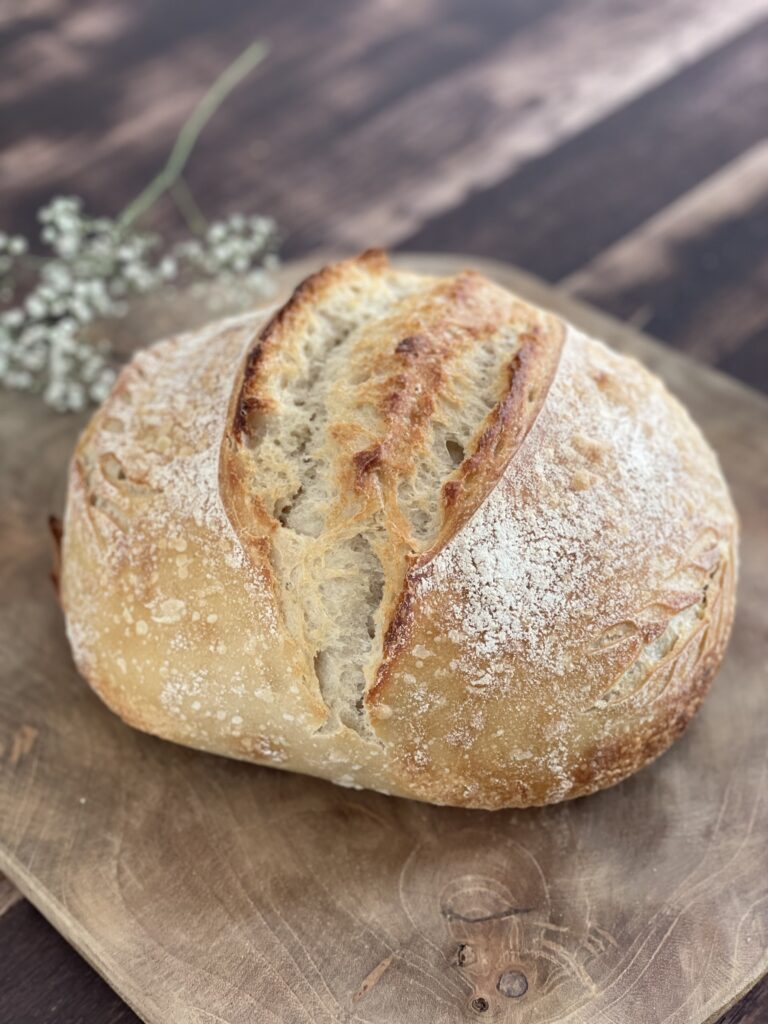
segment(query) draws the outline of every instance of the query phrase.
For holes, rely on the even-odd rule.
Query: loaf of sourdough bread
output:
[[[443,280],[393,269],[382,252],[371,251],[310,276],[278,312],[247,315],[157,344],[134,357],[79,441],[71,466],[62,550],[61,595],[75,661],[94,689],[127,723],[161,737],[224,755],[435,803],[488,808],[542,804],[575,797],[615,783],[655,758],[682,732],[701,700],[724,651],[733,613],[737,526],[734,510],[715,457],[684,410],[649,371],[470,271]]]

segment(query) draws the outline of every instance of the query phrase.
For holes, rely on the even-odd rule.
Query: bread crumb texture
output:
[[[136,356],[84,433],[72,461],[63,546],[62,598],[76,664],[102,698],[130,724],[172,740],[226,755],[439,803],[492,808],[556,802],[614,783],[658,755],[685,728],[723,654],[733,612],[736,520],[716,459],[685,412],[648,371],[470,271],[445,280],[394,270],[381,252],[372,251],[310,277],[274,315],[252,314],[160,343]]]

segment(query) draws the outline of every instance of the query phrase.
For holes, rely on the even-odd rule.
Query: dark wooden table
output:
[[[410,249],[472,252],[515,262],[720,369],[768,392],[768,0],[345,0],[15,0],[0,6],[0,229],[30,232],[39,206],[56,192],[81,194],[94,212],[118,213],[160,166],[181,123],[209,82],[252,38],[270,40],[272,55],[230,99],[205,131],[187,176],[207,215],[265,211],[278,219],[289,258],[322,246],[353,250],[375,244]],[[17,892],[0,878],[0,1023],[5,1024],[121,1024],[138,1019]],[[721,1024],[764,1024],[768,1019],[768,980],[727,1013]],[[181,229],[171,207],[157,213],[169,232]]]

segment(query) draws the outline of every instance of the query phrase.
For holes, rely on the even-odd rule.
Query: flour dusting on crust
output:
[[[481,664],[520,644],[548,672],[561,675],[567,667],[568,653],[561,636],[578,616],[593,621],[620,615],[626,595],[613,592],[609,581],[642,551],[667,550],[670,534],[679,531],[679,507],[686,490],[685,454],[647,424],[666,420],[668,399],[660,387],[644,393],[642,419],[632,408],[615,395],[590,405],[572,388],[579,364],[590,360],[597,373],[605,374],[615,359],[607,349],[572,331],[545,409],[507,472],[507,481],[492,492],[470,522],[436,558],[418,589],[419,594],[440,587],[442,578],[458,582],[464,600],[456,624],[466,648],[466,660],[479,659]],[[571,453],[558,453],[552,446],[559,443],[588,457],[575,485]],[[568,439],[552,418],[578,423],[578,433]],[[603,439],[606,401],[611,404],[611,443]],[[662,576],[674,569],[674,560],[660,567]],[[595,614],[599,594],[601,616]],[[623,524],[633,522],[631,533]]]
[[[106,702],[129,723],[167,738],[222,754],[438,803],[491,808],[547,803],[610,785],[652,760],[678,736],[695,710],[723,654],[733,613],[737,521],[716,459],[683,409],[646,370],[468,272],[441,283],[392,271],[382,253],[370,253],[311,278],[263,331],[264,313],[251,314],[158,344],[134,358],[83,436],[73,460],[63,543],[61,594],[77,665]],[[304,557],[310,543],[278,544],[294,505],[271,505],[253,451],[265,456],[286,439],[286,418],[263,422],[288,394],[297,433],[288,446],[300,465],[288,496],[303,515],[309,498],[323,505],[318,537],[335,553],[343,530],[351,553],[373,551],[384,581],[371,586],[373,558],[329,559],[326,576]],[[370,599],[372,611],[354,622],[371,657],[343,697],[353,719],[332,721],[314,652],[327,649],[328,588]],[[307,641],[307,616],[294,615],[296,586],[318,616],[316,643]],[[382,319],[381,290],[408,293],[403,310]],[[497,350],[500,317],[515,343]],[[249,375],[267,374],[267,388],[244,388]],[[418,497],[430,522],[407,514]],[[441,358],[454,352],[460,320],[463,358]],[[350,603],[332,605],[343,625]],[[299,354],[312,348],[305,375]]]
[[[405,766],[425,786],[446,786],[432,780],[448,772],[458,798],[472,802],[476,777],[482,773],[486,789],[509,790],[512,777],[522,803],[538,785],[538,803],[564,798],[600,767],[601,749],[574,757],[574,735],[602,735],[605,746],[627,744],[617,715],[632,716],[647,730],[657,730],[666,713],[662,702],[678,697],[699,670],[706,647],[686,648],[688,639],[705,638],[707,599],[718,593],[727,567],[732,564],[729,500],[715,458],[705,449],[682,408],[671,401],[663,386],[636,365],[570,328],[560,364],[540,415],[500,481],[471,518],[430,561],[412,571],[410,600],[421,612],[407,643],[395,654],[378,696],[389,713],[379,728],[386,737],[395,731],[392,718],[406,724],[408,739],[399,749]],[[596,717],[589,727],[582,724],[588,713]],[[435,666],[426,679],[420,668]]]

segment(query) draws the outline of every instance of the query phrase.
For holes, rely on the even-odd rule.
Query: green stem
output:
[[[125,230],[144,214],[178,181],[204,127],[234,88],[266,57],[269,51],[268,45],[262,41],[255,41],[228,66],[206,93],[183,126],[165,166],[156,177],[125,209],[118,222],[120,229]]]
[[[169,193],[188,227],[193,234],[204,235],[208,227],[207,221],[184,178],[180,176],[170,187]]]

